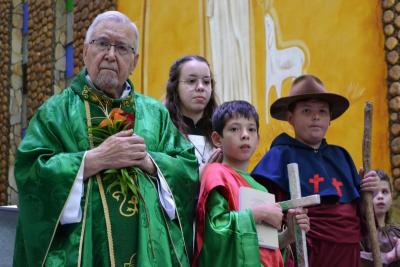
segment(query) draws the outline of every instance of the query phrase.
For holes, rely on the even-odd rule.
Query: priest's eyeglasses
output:
[[[89,44],[93,45],[100,51],[105,52],[103,51],[108,51],[113,47],[118,54],[122,56],[126,55],[131,52],[134,54],[135,53],[135,49],[132,47],[126,44],[112,44],[108,41],[103,39],[94,39],[90,41]]]
[[[179,82],[183,82],[184,83],[189,87],[193,88],[197,88],[199,85],[200,81],[201,81],[204,87],[208,89],[211,89],[212,80],[209,77],[197,78],[192,77],[184,80],[179,80]]]

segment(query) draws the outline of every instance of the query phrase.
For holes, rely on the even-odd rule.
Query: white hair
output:
[[[136,55],[138,51],[139,41],[139,36],[137,27],[127,16],[120,12],[116,11],[106,11],[96,16],[96,17],[91,24],[88,29],[86,33],[85,39],[84,43],[88,43],[91,41],[91,37],[96,26],[101,22],[109,20],[114,21],[120,23],[125,23],[134,31],[135,39],[133,45]]]

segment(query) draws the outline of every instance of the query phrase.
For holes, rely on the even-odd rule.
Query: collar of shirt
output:
[[[205,118],[201,118],[195,125],[194,121],[190,118],[185,116],[183,116],[183,120],[186,125],[187,125],[188,129],[188,134],[191,135],[200,135],[205,136],[205,124],[206,120]]]
[[[127,97],[132,89],[129,83],[126,81],[123,87],[124,87],[124,89],[120,97],[121,99]],[[98,90],[99,90],[93,83],[90,78],[89,74],[87,73],[85,77],[89,84],[89,85]]]

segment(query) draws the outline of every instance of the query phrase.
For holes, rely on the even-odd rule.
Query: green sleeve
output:
[[[81,126],[85,123],[77,121],[83,121],[79,109],[80,105],[79,100],[65,91],[61,96],[54,97],[41,107],[31,121],[24,137],[17,151],[15,165],[15,177],[19,193],[19,222],[15,258],[17,263],[20,255],[26,254],[27,265],[40,266],[48,248],[57,225],[62,210],[67,199],[82,160],[84,152],[87,147],[86,128]],[[24,244],[18,243],[18,240],[23,240]],[[69,112],[72,107],[74,112]],[[21,260],[26,257],[20,256]]]
[[[204,238],[204,242],[199,260],[199,266],[255,266],[259,267],[260,263],[259,248],[254,219],[250,210],[238,211],[230,211],[227,200],[215,189],[210,195],[206,204],[206,212]]]

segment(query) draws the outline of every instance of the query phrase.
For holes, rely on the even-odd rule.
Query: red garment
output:
[[[310,230],[307,234],[307,238],[309,259],[309,267],[316,267],[322,266],[326,267],[335,267],[340,266],[347,267],[356,267],[360,266],[360,247],[359,243],[361,238],[360,223],[360,218],[358,214],[358,205],[354,202],[346,204],[322,204],[318,206],[308,208],[308,215],[310,219]]]
[[[197,219],[196,240],[196,246],[192,266],[197,266],[197,259],[199,256],[203,245],[204,223],[206,215],[206,205],[209,194],[218,187],[219,192],[221,193],[228,202],[229,208],[231,210],[239,210],[238,195],[239,197],[239,188],[242,186],[250,187],[249,183],[239,174],[228,166],[220,163],[211,163],[213,164],[208,164],[203,173],[201,183],[200,193],[198,202],[196,215]],[[268,249],[260,248],[260,257],[261,263],[265,266],[278,267],[283,267],[283,263],[281,253],[279,249],[274,250]]]
[[[325,240],[331,242],[351,244],[359,244],[361,239],[360,222],[360,218],[358,214],[358,208],[356,202],[344,204],[323,204],[313,207],[308,208],[308,215],[310,219],[310,230],[307,234],[308,238]]]
[[[360,267],[360,244],[349,244],[337,242],[331,242],[323,240],[315,239],[307,239],[307,241],[311,241],[312,243],[308,243],[309,263],[309,267]]]
[[[309,263],[309,267],[335,267],[339,266],[348,267],[356,267],[360,266],[360,247],[359,243],[361,238],[361,230],[362,224],[359,213],[359,208],[357,202],[352,202],[345,204],[323,204],[316,206],[307,208],[310,221],[310,230],[307,234],[307,244]],[[277,186],[266,179],[256,179],[264,185],[269,191],[274,193],[277,201],[283,201],[288,199],[287,194]]]

